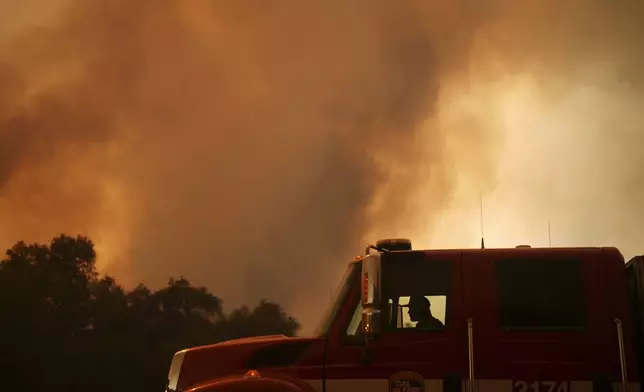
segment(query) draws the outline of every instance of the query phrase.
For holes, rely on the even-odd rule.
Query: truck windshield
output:
[[[357,277],[360,270],[360,263],[351,263],[348,268],[339,284],[332,295],[330,304],[324,314],[318,326],[314,331],[314,335],[318,337],[322,337],[326,335],[338,312],[344,302],[347,295],[351,287],[356,280]]]

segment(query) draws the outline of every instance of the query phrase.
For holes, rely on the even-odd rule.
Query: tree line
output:
[[[196,287],[184,278],[170,279],[167,286],[154,291],[141,284],[129,291],[120,286],[113,277],[97,275],[96,254],[92,241],[85,237],[60,235],[47,244],[19,242],[9,249],[0,263],[0,369],[2,390],[49,391],[157,391],[163,391],[171,358],[176,351],[193,346],[214,343],[230,339],[270,334],[294,336],[300,324],[285,313],[280,305],[263,300],[253,308],[244,306],[229,313],[224,312],[221,299],[202,287]]]

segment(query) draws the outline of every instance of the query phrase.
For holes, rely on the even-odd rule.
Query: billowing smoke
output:
[[[644,40],[644,2],[627,0],[613,1],[584,1],[496,2],[494,20],[477,30],[470,61],[473,76],[467,87],[455,88],[449,103],[438,110],[443,118],[462,119],[465,112],[474,114],[473,128],[492,123],[503,136],[503,143],[485,137],[497,151],[495,176],[493,182],[469,162],[463,162],[463,146],[458,139],[446,154],[461,168],[459,176],[462,180],[450,197],[450,206],[445,209],[438,226],[425,242],[445,246],[477,246],[480,235],[480,193],[482,189],[486,246],[512,246],[525,243],[544,246],[606,245],[619,247],[627,258],[644,252],[642,245],[644,209],[643,157],[641,151],[644,145],[644,57],[641,45]]]
[[[537,216],[556,205],[566,213],[570,241],[615,241],[617,232],[605,224],[620,221],[629,241],[636,241],[635,225],[644,210],[638,201],[640,156],[621,153],[623,146],[635,151],[644,139],[644,116],[637,110],[642,101],[641,6],[638,1],[515,1],[503,0],[443,2],[415,1],[303,1],[47,0],[0,4],[0,22],[7,20],[0,43],[0,235],[6,246],[17,239],[44,240],[61,232],[87,234],[99,244],[100,265],[124,283],[163,284],[169,276],[182,275],[209,288],[233,305],[266,297],[284,304],[309,327],[317,316],[348,257],[360,252],[368,238],[403,235],[424,242],[477,237],[478,213],[453,213],[478,203],[479,192],[495,192],[508,218],[508,206],[517,201],[518,210]],[[610,208],[611,218],[590,220],[597,208]],[[527,222],[512,222],[499,227],[519,233]],[[507,166],[525,173],[515,178],[500,169]],[[27,10],[47,10],[37,21]],[[592,230],[581,236],[574,230]]]

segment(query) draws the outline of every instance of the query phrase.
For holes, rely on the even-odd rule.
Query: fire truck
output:
[[[235,391],[286,392],[440,392],[639,392],[644,360],[642,318],[644,307],[644,257],[636,257],[626,263],[620,251],[613,247],[535,248],[528,246],[499,249],[415,250],[407,239],[380,240],[350,263],[316,332],[310,337],[263,336],[235,340],[178,351],[171,360],[166,392],[231,392]],[[419,309],[438,321],[422,328],[417,316],[412,317],[412,302],[422,304]]]

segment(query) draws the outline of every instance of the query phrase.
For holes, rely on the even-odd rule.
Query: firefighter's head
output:
[[[426,297],[422,296],[412,296],[409,301],[408,308],[408,313],[411,320],[412,321],[416,322],[424,318],[425,318],[431,314],[430,306],[431,306],[429,301]]]

